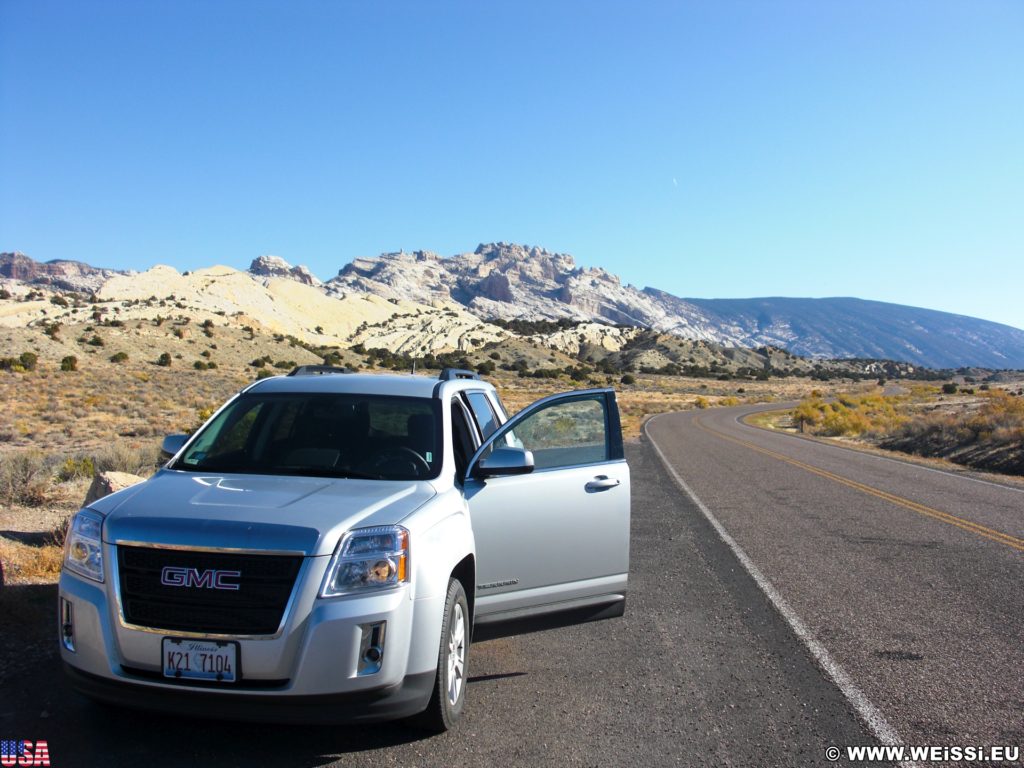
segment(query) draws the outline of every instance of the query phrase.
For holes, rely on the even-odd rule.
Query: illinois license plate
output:
[[[238,669],[238,643],[229,641],[210,641],[167,637],[162,640],[163,675],[170,678],[204,680],[222,682],[233,682],[237,679]]]

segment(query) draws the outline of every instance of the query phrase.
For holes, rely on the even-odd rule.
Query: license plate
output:
[[[223,682],[233,682],[237,679],[238,661],[238,643],[229,641],[214,641],[194,640],[186,638],[162,638],[163,673],[165,677],[180,679],[190,679]]]

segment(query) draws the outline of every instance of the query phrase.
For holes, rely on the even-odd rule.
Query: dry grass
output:
[[[38,584],[55,582],[58,578],[63,558],[63,547],[52,543],[43,543],[35,546],[0,537],[0,560],[3,564],[5,582],[12,584]]]

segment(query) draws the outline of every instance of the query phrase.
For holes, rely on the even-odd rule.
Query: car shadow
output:
[[[7,530],[0,530],[0,537],[29,546],[40,546],[54,543],[55,539],[53,531],[39,531],[27,532]]]

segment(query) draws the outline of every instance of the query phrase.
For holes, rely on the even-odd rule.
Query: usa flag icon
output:
[[[2,740],[0,743],[0,757],[6,758],[19,757],[24,756],[25,752],[25,742],[22,740]]]

